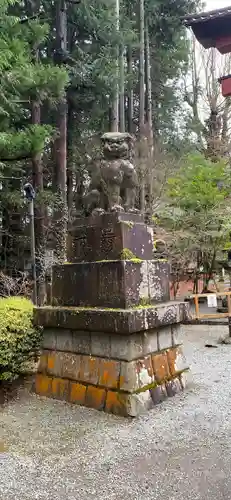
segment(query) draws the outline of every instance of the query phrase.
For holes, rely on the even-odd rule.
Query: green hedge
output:
[[[19,297],[0,298],[0,380],[12,380],[18,377],[22,373],[25,368],[25,363],[38,353],[41,339],[41,331],[34,328],[32,323],[33,319],[33,305],[31,301],[25,298]]]

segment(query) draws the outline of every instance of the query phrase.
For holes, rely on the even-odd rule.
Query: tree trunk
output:
[[[56,208],[54,216],[54,238],[55,242],[54,251],[56,258],[60,261],[64,261],[66,258],[66,245],[67,223],[68,216],[67,211],[66,182],[66,140],[67,120],[66,101],[64,97],[61,103],[59,101],[58,110],[58,114],[57,127],[59,132],[59,136],[55,142],[55,168],[54,177],[55,181],[54,190],[57,197]]]
[[[35,241],[36,263],[37,291],[38,297],[38,305],[43,305],[46,299],[45,268],[45,253],[46,249],[45,232],[45,207],[43,197],[43,166],[41,153],[35,153],[32,158],[32,170],[33,186],[36,193],[36,197],[34,211],[34,231]],[[31,123],[34,125],[41,125],[41,106],[39,100],[34,100],[31,104]],[[39,11],[40,7],[40,0],[32,0],[26,3],[26,12],[28,17],[36,15]],[[36,43],[32,48],[34,61],[37,63],[39,62],[39,49]]]
[[[119,49],[117,44],[116,53],[116,82],[115,87],[111,112],[111,115],[110,128],[112,132],[117,132],[119,128],[119,100],[120,102],[119,95],[119,84],[118,86],[119,78]],[[120,25],[120,0],[115,0],[115,14],[116,30],[118,35],[119,35]]]
[[[58,137],[55,142],[54,146],[55,158],[55,170],[54,174],[55,185],[53,186],[57,196],[57,208],[54,215],[54,221],[55,225],[54,230],[54,252],[57,259],[62,262],[66,259],[66,247],[67,221],[68,217],[67,212],[66,181],[66,150],[67,128],[67,109],[66,94],[60,100],[57,109],[57,119]],[[65,52],[67,47],[67,30],[66,7],[65,0],[57,0],[56,21],[56,50],[61,54]]]
[[[132,134],[134,130],[133,122],[134,106],[134,102],[133,87],[131,79],[131,75],[133,74],[133,62],[132,47],[130,44],[127,49],[127,62],[128,82],[128,95],[127,104],[128,108],[127,112],[128,118],[127,123],[128,121],[128,132]]]
[[[33,185],[36,192],[36,199],[34,212],[35,220],[34,218],[35,235],[36,265],[37,287],[38,293],[38,305],[44,305],[46,295],[45,274],[45,252],[46,248],[45,233],[45,210],[43,198],[43,169],[41,153],[33,154],[32,161],[32,167]],[[31,118],[32,124],[37,125],[41,124],[41,114],[40,103],[33,100],[31,108]]]
[[[124,48],[123,41],[122,41],[119,46],[119,118],[120,132],[125,132],[125,84],[124,65],[125,61],[124,56],[125,53]],[[119,18],[119,31],[120,29],[120,16]],[[121,15],[119,11],[119,16]]]
[[[119,59],[120,65],[119,63],[120,71],[120,86],[119,105],[119,114],[120,132],[125,132],[125,91],[124,70],[124,48],[122,44],[120,46],[120,54]]]
[[[139,118],[139,128],[140,136],[144,135],[145,115],[145,38],[144,15],[144,0],[140,0],[140,51],[139,74],[139,79],[140,95]]]
[[[147,150],[148,157],[147,166],[148,170],[147,175],[147,205],[146,209],[151,216],[152,210],[153,204],[152,195],[154,192],[155,174],[154,170],[153,157],[153,133],[152,110],[152,89],[151,74],[150,57],[150,53],[149,30],[148,23],[146,23],[145,32],[145,76],[146,98],[146,113],[147,129],[148,151]]]
[[[146,37],[145,54],[145,59],[146,65],[145,63],[146,72],[145,77],[146,75],[146,112],[148,128],[148,136],[150,153],[151,157],[153,153],[153,134],[152,111],[152,85],[151,78],[150,55],[150,51],[149,32],[148,25],[146,25],[145,33]]]
[[[208,291],[208,287],[209,283],[213,276],[215,263],[216,261],[216,251],[214,251],[212,256],[211,263],[207,262],[206,266],[207,268],[207,272],[204,278],[203,286],[203,290],[202,293],[206,293]]]
[[[145,212],[145,161],[144,156],[145,142],[145,39],[144,16],[144,0],[140,0],[140,50],[139,73],[139,97],[140,101],[139,106],[139,128],[140,142],[141,170],[140,181],[141,185],[140,190],[140,205],[141,213],[144,214]]]
[[[127,112],[128,120],[127,118],[128,128],[128,132],[132,134],[134,130],[133,120],[134,110],[134,101],[133,84],[132,80],[133,70],[133,54],[132,45],[133,44],[129,43],[127,49],[127,67],[128,85]],[[132,18],[133,8],[131,2],[129,2],[128,7],[128,19],[131,20]]]
[[[74,195],[73,188],[74,190],[73,181],[73,134],[74,118],[74,114],[72,106],[69,103],[68,108],[68,115],[67,138],[67,197],[68,217],[68,221],[72,221],[73,207],[74,199]]]

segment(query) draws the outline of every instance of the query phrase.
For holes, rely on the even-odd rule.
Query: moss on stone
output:
[[[135,263],[139,263],[143,262],[143,260],[139,258],[138,258],[134,255],[132,251],[126,248],[124,248],[121,253],[120,256],[121,260],[127,260],[131,261]]]
[[[41,309],[49,311],[56,310],[60,310],[61,312],[70,311],[73,313],[78,314],[83,311],[94,311],[98,310],[100,311],[123,312],[127,312],[131,311],[136,310],[150,309],[155,307],[159,304],[152,304],[140,305],[141,304],[124,309],[122,308],[111,308],[96,306],[95,307],[91,306],[61,306],[55,305],[57,306],[50,305],[39,307],[35,307],[34,310],[39,309]]]
[[[139,306],[143,307],[144,306],[148,306],[152,305],[150,303],[150,298],[148,297],[142,297],[140,301],[140,302]]]
[[[135,257],[134,259],[126,258],[123,257],[123,258],[113,260],[109,260],[105,259],[105,260],[94,261],[94,262],[99,263],[107,263],[105,262],[109,263],[110,261],[110,263],[115,262],[121,262],[121,260],[127,260],[134,261],[141,260]],[[120,258],[122,253],[121,251]]]
[[[134,306],[133,306],[129,309],[138,310],[147,309],[152,308],[158,305],[156,304],[152,304],[149,303],[145,304],[141,305],[143,304],[141,304]]]
[[[93,261],[94,264],[94,262],[99,263],[105,263],[108,262],[106,263],[113,262],[118,262],[118,260],[104,259],[102,260]]]
[[[134,222],[130,221],[121,221],[122,223],[126,225],[130,228],[133,228],[134,224]]]
[[[148,390],[154,389],[159,386],[167,382],[173,381],[174,379],[179,378],[182,374],[190,371],[190,369],[188,368],[183,370],[182,370],[175,373],[173,377],[172,375],[166,377],[162,380],[157,382],[157,381],[151,383],[145,386],[134,391],[132,394],[138,394],[144,392]]]
[[[146,392],[148,390],[155,389],[157,386],[162,384],[164,382],[158,383],[156,381],[151,383],[147,385],[146,385],[143,387],[138,389],[131,394],[138,394],[144,392]]]
[[[155,255],[156,251],[158,255],[157,244],[160,243],[164,246],[165,250],[166,248],[166,244],[164,240],[160,239],[157,239],[153,241],[153,251],[154,257],[155,259]],[[167,259],[165,258],[158,257],[160,258],[156,259],[158,261],[162,261],[163,263],[163,261],[167,262]]]

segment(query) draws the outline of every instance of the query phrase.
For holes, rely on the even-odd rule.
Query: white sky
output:
[[[231,0],[206,0],[206,10],[211,10],[220,8],[224,7],[231,6]]]

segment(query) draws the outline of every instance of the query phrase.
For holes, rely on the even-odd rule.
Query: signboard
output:
[[[211,294],[207,296],[207,306],[210,308],[216,308],[217,306],[217,298],[215,294]]]

